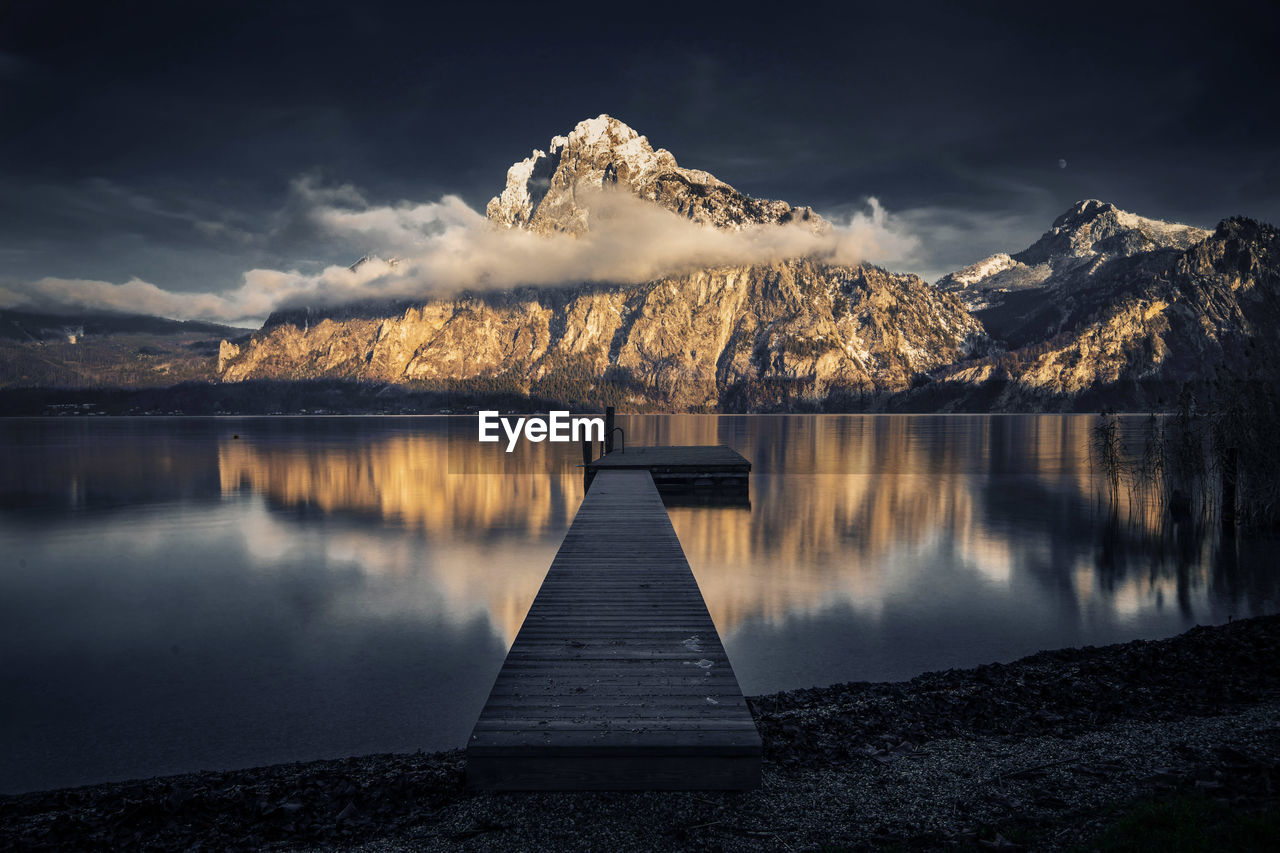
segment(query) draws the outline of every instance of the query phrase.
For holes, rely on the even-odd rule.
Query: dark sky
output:
[[[682,165],[705,169],[752,195],[808,204],[838,219],[874,197],[922,240],[912,271],[933,275],[999,250],[1021,250],[1077,198],[1100,197],[1139,214],[1208,226],[1233,213],[1280,222],[1279,6],[1272,2],[1177,5],[886,3],[867,5],[773,4],[766,15],[737,5],[576,4],[226,3],[0,2],[0,280],[13,292],[44,276],[124,281],[134,276],[172,291],[228,289],[250,268],[304,269],[351,258],[300,222],[290,184],[303,176],[325,186],[354,185],[370,203],[434,201],[451,192],[478,209],[503,186],[506,167],[583,119],[608,111],[674,154]]]

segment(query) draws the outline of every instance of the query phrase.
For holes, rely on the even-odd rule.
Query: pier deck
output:
[[[762,742],[657,489],[647,470],[599,470],[549,570],[499,674],[467,747],[469,785],[490,789],[741,789],[759,784]]]
[[[614,450],[585,465],[588,488],[600,471],[639,470],[648,471],[662,496],[714,495],[717,499],[706,502],[722,505],[747,504],[751,463],[731,447],[721,446],[642,446]]]

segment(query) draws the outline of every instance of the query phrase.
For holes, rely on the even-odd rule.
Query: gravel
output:
[[[31,849],[284,849],[386,851],[415,850],[788,850],[940,847],[1016,849],[1010,838],[1037,850],[1073,847],[1105,827],[1115,808],[1143,795],[1191,792],[1242,808],[1275,808],[1280,782],[1280,615],[1193,630],[1173,639],[1041,653],[1011,664],[926,674],[903,684],[848,684],[750,699],[766,749],[762,787],[748,792],[474,793],[463,788],[465,761],[462,752],[375,756],[112,784],[0,798],[0,847]]]

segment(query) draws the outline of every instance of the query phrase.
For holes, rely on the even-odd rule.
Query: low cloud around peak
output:
[[[456,196],[447,195],[436,201],[374,204],[351,185],[327,186],[306,177],[294,182],[289,203],[289,227],[313,229],[338,251],[349,250],[352,260],[366,254],[372,260],[354,267],[300,263],[289,269],[251,269],[244,272],[238,286],[223,291],[177,292],[136,278],[120,283],[83,279],[49,278],[0,288],[0,305],[43,309],[58,306],[122,311],[241,324],[259,322],[275,309],[298,305],[330,305],[377,299],[427,299],[445,297],[465,289],[501,289],[516,286],[555,286],[585,282],[637,283],[707,267],[759,263],[798,257],[815,257],[837,263],[888,263],[913,256],[920,242],[873,198],[867,200],[864,208],[818,232],[801,224],[751,225],[732,231],[695,222],[628,193],[593,190],[586,200],[591,222],[586,233],[546,235],[497,226]]]

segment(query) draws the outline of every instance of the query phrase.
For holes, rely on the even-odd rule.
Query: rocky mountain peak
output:
[[[1056,268],[1062,260],[1088,259],[1101,255],[1116,257],[1163,249],[1184,250],[1209,235],[1208,231],[1193,226],[1142,217],[1120,209],[1113,204],[1089,198],[1078,202],[1054,220],[1050,229],[1037,241],[1025,250],[1012,256],[1015,260],[1028,265],[1047,263]]]
[[[1028,248],[1013,254],[999,253],[947,275],[937,281],[939,289],[956,294],[970,311],[976,312],[993,336],[1014,346],[1059,332],[1118,296],[1120,288],[1142,277],[1142,271],[1164,266],[1172,256],[1202,242],[1211,233],[1198,227],[1141,217],[1098,199],[1080,200],[1055,219],[1049,229]]]
[[[1085,199],[1077,202],[1054,220],[1050,228],[1032,246],[1013,254],[998,253],[954,272],[938,281],[938,288],[958,294],[971,310],[984,310],[1001,304],[1009,292],[1044,289],[1075,290],[1109,262],[1167,250],[1182,251],[1206,238],[1210,232],[1197,227],[1138,216],[1099,199]]]
[[[705,171],[681,167],[669,150],[653,148],[648,139],[620,120],[606,114],[579,122],[569,134],[552,138],[546,150],[534,149],[529,157],[510,166],[504,191],[490,201],[485,211],[492,222],[506,228],[518,227],[540,233],[584,233],[591,228],[591,205],[595,192],[618,189],[659,205],[699,223],[728,228],[741,228],[748,225],[800,222],[820,230],[827,224],[808,207],[794,207],[785,202],[760,200],[749,197]]]
[[[1250,218],[1241,216],[1235,216],[1220,221],[1214,232],[1215,239],[1223,241],[1238,240],[1255,243],[1274,242],[1280,232],[1276,226]]]
[[[675,159],[664,149],[654,150],[647,138],[623,122],[606,114],[579,122],[567,136],[554,137],[549,147],[553,154],[567,155],[582,177],[590,177],[594,169],[604,170],[613,165],[615,173],[622,172],[622,179],[633,181],[646,170],[664,167],[675,167]],[[616,179],[619,175],[613,174],[610,179]]]
[[[1110,213],[1116,212],[1118,208],[1113,204],[1097,199],[1085,199],[1076,202],[1053,222],[1052,228],[1074,228],[1080,224]]]

